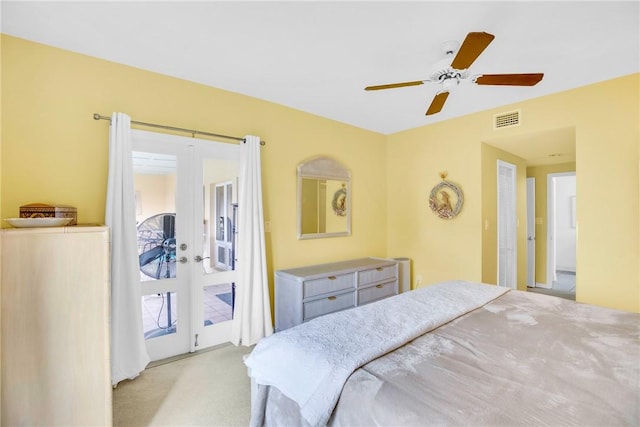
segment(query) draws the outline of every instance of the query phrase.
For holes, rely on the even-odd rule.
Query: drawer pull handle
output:
[[[375,288],[383,288],[384,285],[380,284],[375,286],[377,287]]]
[[[335,300],[336,300],[336,296],[329,296],[327,299],[332,301]]]
[[[384,269],[381,267],[376,268],[377,271],[381,271]]]
[[[336,276],[329,276],[328,279],[331,280],[336,280]]]

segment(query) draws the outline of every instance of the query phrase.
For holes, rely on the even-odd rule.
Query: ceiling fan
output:
[[[429,78],[422,80],[365,87],[366,91],[421,85],[425,83],[434,83],[439,84],[443,87],[435,96],[425,114],[430,115],[440,112],[451,90],[461,83],[471,82],[480,85],[529,86],[533,86],[542,80],[544,73],[510,74],[481,74],[469,76],[468,69],[495,37],[491,34],[484,32],[469,32],[454,58],[454,53],[457,46],[457,41],[443,43],[443,49],[445,53],[445,58],[436,64]]]

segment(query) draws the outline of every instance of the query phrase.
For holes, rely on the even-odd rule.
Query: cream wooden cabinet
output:
[[[1,234],[2,272],[2,391],[2,425],[28,425],[103,426],[112,424],[112,391],[110,378],[109,293],[109,228],[96,225],[30,229],[4,229]]]
[[[396,261],[376,258],[364,258],[339,262],[275,271],[275,330],[281,331],[319,316],[376,301],[398,293],[398,269]]]

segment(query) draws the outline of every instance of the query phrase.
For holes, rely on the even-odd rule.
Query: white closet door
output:
[[[498,160],[497,168],[498,184],[497,192],[498,196],[498,216],[497,220],[498,224],[498,234],[497,238],[498,246],[498,264],[497,269],[498,273],[497,284],[504,287],[516,288],[516,229],[517,225],[516,212],[516,169],[515,165],[502,161]]]

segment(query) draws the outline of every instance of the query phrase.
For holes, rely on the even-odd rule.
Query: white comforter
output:
[[[298,404],[302,415],[309,424],[315,426],[325,425],[329,419],[347,379],[359,367],[450,321],[490,302],[509,290],[495,286],[458,281],[452,281],[426,287],[367,305],[321,317],[273,335],[260,341],[245,362],[252,380],[257,384],[277,387],[284,395]]]

